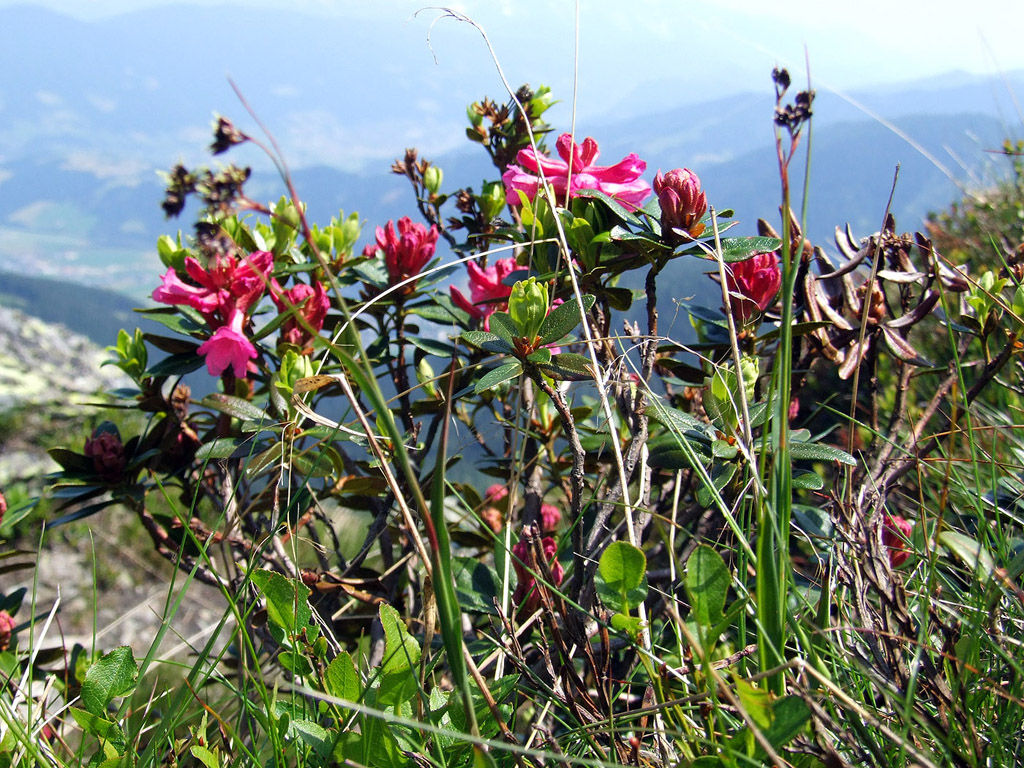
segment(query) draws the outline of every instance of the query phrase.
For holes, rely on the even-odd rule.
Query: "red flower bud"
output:
[[[887,547],[891,566],[895,568],[900,566],[908,559],[910,552],[907,542],[912,532],[912,524],[903,517],[886,514],[881,535],[883,545]]]
[[[763,312],[771,305],[781,286],[781,273],[776,253],[759,254],[747,260],[726,265],[727,285],[730,295],[730,302],[735,318],[740,325],[744,325],[757,312]]]
[[[700,222],[707,209],[706,195],[702,190],[699,178],[687,169],[675,169],[665,174],[657,173],[654,182],[654,189],[660,201],[662,232],[664,239],[674,246],[686,242],[689,238],[674,230],[679,230],[692,238],[700,236],[706,227]]]
[[[127,461],[120,438],[112,432],[98,430],[85,442],[84,455],[92,459],[94,468],[98,476],[106,482],[114,482],[120,479],[127,465]]]

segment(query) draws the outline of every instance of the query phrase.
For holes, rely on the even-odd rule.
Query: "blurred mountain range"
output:
[[[103,287],[144,302],[162,270],[154,248],[158,235],[190,227],[189,219],[166,221],[160,208],[163,186],[159,173],[177,162],[205,163],[213,112],[226,113],[248,132],[259,133],[224,77],[229,70],[279,141],[314,221],[357,210],[366,221],[363,241],[370,241],[373,226],[416,210],[406,181],[389,173],[390,162],[413,144],[444,169],[447,191],[497,177],[482,151],[463,140],[464,105],[485,95],[500,96],[498,79],[450,81],[424,64],[423,32],[357,20],[341,32],[293,14],[285,19],[227,9],[168,6],[87,23],[26,6],[0,8],[5,44],[0,47],[0,96],[0,272],[59,279],[71,285]],[[892,207],[901,230],[919,229],[927,212],[943,209],[966,191],[981,189],[1003,175],[1009,163],[992,151],[1024,131],[1014,96],[1024,92],[1024,71],[993,78],[957,74],[848,94],[818,93],[812,132],[801,139],[812,151],[808,206],[809,236],[827,245],[834,227],[850,223],[856,233],[865,235],[879,228],[899,165]],[[595,136],[609,165],[631,150],[647,160],[649,173],[684,166],[700,174],[710,201],[718,210],[735,209],[738,234],[753,234],[758,216],[778,222],[779,184],[772,123],[773,95],[768,73],[751,90],[697,102],[673,101],[673,83],[667,81],[657,102],[626,98],[616,116],[591,116],[577,124],[577,134]],[[275,200],[284,192],[282,182],[255,147],[244,146],[228,158],[256,169],[247,191],[254,199]],[[702,290],[701,264],[681,265],[672,283],[676,299]],[[798,205],[804,173],[802,148],[791,170]],[[0,304],[17,293],[0,273]],[[567,128],[569,115],[564,103],[551,113]],[[351,77],[353,61],[367,76]],[[489,91],[465,89],[489,81]]]

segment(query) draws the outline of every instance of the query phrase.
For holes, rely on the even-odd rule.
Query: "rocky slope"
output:
[[[54,466],[26,425],[45,412],[59,412],[79,408],[98,394],[126,386],[130,383],[116,367],[102,365],[111,355],[87,338],[60,325],[51,324],[15,309],[0,306],[0,485],[47,472]],[[18,412],[20,417],[12,418],[11,414]]]

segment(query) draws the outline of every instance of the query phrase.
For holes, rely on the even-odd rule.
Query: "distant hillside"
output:
[[[103,347],[114,343],[121,328],[133,329],[147,324],[143,317],[132,311],[139,303],[119,293],[65,281],[28,277],[7,272],[0,272],[0,309],[21,311],[52,324],[59,324]]]

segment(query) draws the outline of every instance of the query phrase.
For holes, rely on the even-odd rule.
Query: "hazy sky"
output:
[[[620,0],[580,0],[583,72],[615,72],[640,80],[668,79],[693,72],[709,78],[689,52],[711,38],[720,46],[734,49],[737,72],[779,61],[795,72],[802,69],[804,43],[808,45],[815,81],[823,87],[847,88],[865,84],[925,77],[956,69],[985,74],[1024,68],[1024,45],[1020,44],[1024,20],[1024,3],[1020,0],[929,0],[859,0],[855,3],[830,0],[641,0],[627,3]],[[572,50],[574,0],[462,0],[448,5],[471,15],[487,29],[502,55],[511,56],[510,48],[530,47],[531,29],[546,41],[553,31],[559,32],[567,50]],[[359,16],[404,23],[426,3],[415,0],[191,0],[194,5],[233,4],[341,18]],[[45,6],[86,20],[169,3],[165,0],[0,0],[0,6],[27,4]],[[736,73],[721,72],[724,87],[731,91]],[[551,50],[535,50],[537,56],[551,55]]]

